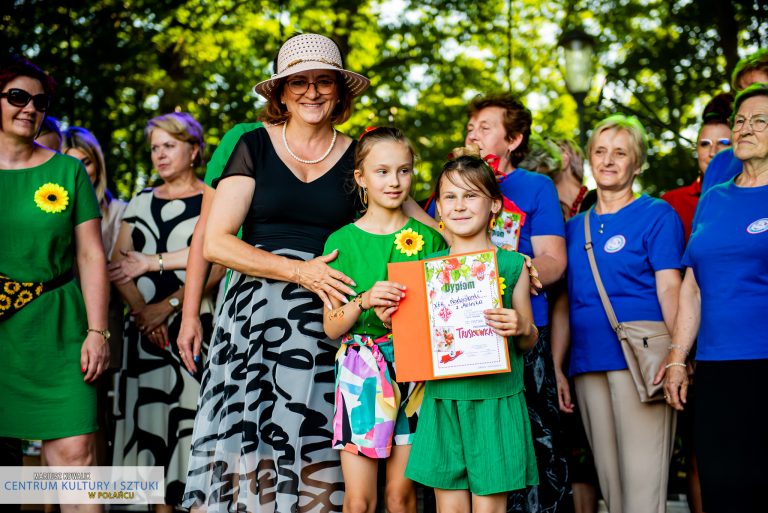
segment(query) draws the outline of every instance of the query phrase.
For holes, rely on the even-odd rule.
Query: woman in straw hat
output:
[[[337,451],[332,450],[333,364],[337,346],[325,337],[322,326],[323,304],[330,305],[329,296],[345,301],[353,281],[327,265],[337,254],[320,257],[327,235],[353,220],[357,207],[353,189],[347,186],[353,167],[354,141],[333,128],[349,118],[353,97],[360,95],[369,85],[369,79],[344,69],[339,48],[331,39],[315,34],[301,34],[284,42],[275,62],[276,75],[256,85],[254,90],[268,100],[261,117],[265,125],[242,135],[220,179],[213,183],[217,189],[206,228],[204,248],[205,258],[234,270],[209,350],[196,420],[184,506],[203,509],[283,512],[341,510],[343,485]],[[236,235],[242,225],[242,240]]]

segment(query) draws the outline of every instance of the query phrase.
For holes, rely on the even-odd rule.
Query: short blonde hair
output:
[[[195,167],[200,167],[205,164],[204,155],[204,150],[205,144],[203,130],[200,124],[189,113],[183,112],[173,112],[155,117],[149,120],[144,132],[147,142],[150,143],[152,134],[155,129],[160,129],[167,132],[176,139],[185,142],[198,146],[199,150],[192,164]]]
[[[643,169],[647,163],[648,143],[648,136],[643,126],[637,118],[633,116],[627,116],[620,114],[615,114],[604,119],[597,124],[590,135],[587,145],[587,157],[591,156],[592,150],[598,136],[603,132],[609,130],[623,130],[628,134],[632,145],[631,150],[633,151],[636,165],[639,169]]]

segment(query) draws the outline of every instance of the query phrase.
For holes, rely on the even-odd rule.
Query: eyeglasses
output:
[[[6,98],[11,105],[18,107],[25,107],[31,100],[35,109],[40,112],[45,112],[50,105],[50,96],[44,93],[33,95],[22,89],[13,88],[4,93],[0,93],[0,98]]]
[[[744,116],[740,116],[734,119],[732,128],[733,132],[740,132],[743,128],[745,124],[748,124],[753,132],[761,132],[765,130],[768,125],[768,116],[764,115],[755,115],[748,119]]]
[[[318,94],[328,94],[332,93],[336,85],[336,80],[330,78],[320,77],[315,82],[311,82],[303,78],[299,78],[289,79],[287,82],[287,86],[291,93],[298,95],[304,95],[309,89],[309,85],[314,85]]]
[[[716,144],[716,145],[729,146],[731,145],[731,140],[727,138],[719,138],[714,141],[707,139],[701,139],[698,146],[706,148]]]

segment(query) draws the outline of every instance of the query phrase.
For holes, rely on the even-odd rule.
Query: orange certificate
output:
[[[427,380],[506,372],[510,371],[508,348],[505,338],[496,334],[486,323],[483,311],[502,305],[495,251],[484,251],[419,261],[388,264],[388,280],[406,284],[406,295],[392,319],[394,348],[397,380],[401,382]]]

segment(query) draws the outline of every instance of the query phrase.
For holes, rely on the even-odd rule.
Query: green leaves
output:
[[[583,24],[598,41],[598,73],[586,102],[586,126],[619,111],[638,115],[651,134],[650,164],[642,185],[653,194],[692,180],[697,168],[691,153],[703,103],[726,85],[740,43],[752,49],[767,45],[768,17],[760,3],[695,1],[629,0],[499,0],[479,2],[475,0],[297,0],[290,2],[223,0],[215,2],[156,0],[69,2],[14,1],[1,18],[0,43],[11,51],[27,55],[58,79],[59,91],[51,114],[94,131],[105,150],[112,189],[125,199],[153,179],[143,129],[148,118],[174,109],[189,110],[205,127],[208,157],[224,133],[236,123],[254,120],[264,101],[251,91],[252,86],[272,73],[271,64],[282,41],[298,31],[323,33],[335,38],[345,52],[348,68],[368,75],[373,87],[358,101],[352,117],[341,129],[355,139],[366,126],[395,124],[406,132],[420,156],[412,192],[419,200],[431,194],[431,183],[451,149],[464,144],[465,105],[477,93],[508,89],[520,94],[534,113],[534,130],[545,137],[577,137],[576,105],[566,90],[558,62],[557,39],[565,22]]]

